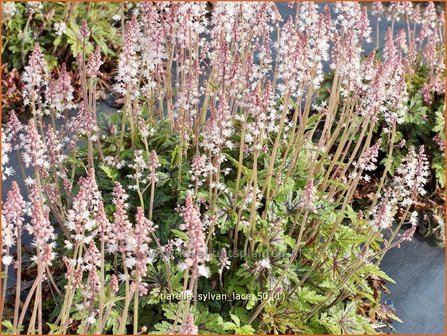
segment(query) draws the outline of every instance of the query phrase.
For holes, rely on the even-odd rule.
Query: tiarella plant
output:
[[[27,59],[33,50],[36,42],[48,49],[47,58],[51,67],[56,66],[58,61],[69,59],[72,55],[80,52],[82,46],[78,37],[79,27],[76,21],[80,17],[85,18],[91,23],[95,23],[93,30],[94,42],[99,45],[103,53],[110,58],[115,54],[118,41],[117,30],[115,26],[121,23],[120,11],[121,7],[119,3],[91,3],[85,2],[65,4],[61,3],[41,2],[34,1],[30,2],[7,2],[3,3],[2,20],[3,31],[2,42],[2,53],[10,71],[13,67],[21,72],[27,63]],[[88,43],[87,50],[92,51],[93,43]]]
[[[2,208],[3,277],[3,328],[10,333],[96,334],[155,333],[189,334],[256,333],[376,333],[397,316],[379,300],[386,281],[393,281],[379,267],[385,252],[412,238],[419,218],[414,206],[424,192],[430,173],[424,146],[411,146],[397,168],[393,166],[400,129],[411,110],[407,73],[416,67],[390,37],[382,54],[364,55],[363,45],[372,41],[366,6],[353,2],[322,6],[310,2],[290,4],[296,14],[283,21],[274,3],[214,3],[211,13],[206,3],[139,2],[125,25],[114,89],[124,103],[118,113],[100,114],[97,110],[97,85],[103,59],[100,48],[88,48],[94,43],[87,22],[82,20],[76,37],[81,103],[73,103],[73,80],[61,64],[58,75],[50,72],[39,45],[35,46],[23,73],[23,99],[33,117],[23,125],[13,112],[2,130],[2,178],[25,182],[23,188],[13,181]],[[378,179],[369,202],[357,202],[357,188],[373,176]],[[29,246],[23,249],[24,229],[33,238]],[[24,272],[34,277],[29,286],[22,286]],[[15,171],[10,165],[15,154],[20,167]],[[381,149],[385,154],[383,168],[378,170]],[[436,19],[424,13],[425,26]]]
[[[445,81],[445,14],[443,10],[437,13],[434,3],[429,3],[422,8],[420,4],[406,3],[391,3],[388,8],[375,4],[376,14],[385,14],[391,23],[385,35],[385,54],[397,54],[401,56],[405,71],[405,78],[409,95],[408,112],[404,117],[403,122],[398,126],[394,141],[395,145],[393,157],[392,170],[396,169],[411,147],[424,145],[427,152],[431,170],[431,174],[428,184],[428,196],[420,199],[417,203],[417,210],[424,214],[424,221],[419,222],[419,232],[425,235],[435,234],[438,245],[445,245],[445,225],[443,221],[445,188]],[[387,137],[378,127],[376,134],[384,140],[382,150],[386,151]],[[393,27],[398,20],[406,23],[405,28],[398,30]]]
[[[22,79],[20,75],[27,63],[29,57],[37,42],[44,50],[49,70],[57,70],[58,64],[66,63],[68,67],[68,72],[74,74],[77,80],[76,64],[71,61],[84,47],[87,52],[93,51],[95,45],[99,47],[108,67],[115,62],[120,40],[119,33],[122,29],[122,20],[128,9],[132,7],[132,3],[125,4],[100,2],[74,2],[67,4],[59,2],[40,2],[36,1],[24,2],[17,2],[10,1],[2,3],[2,107],[20,112],[24,110],[23,102],[18,91],[22,89]],[[92,26],[92,39],[83,46],[78,37],[79,33],[78,21],[84,17]],[[105,73],[100,82],[101,89],[106,90],[109,86],[110,76]]]

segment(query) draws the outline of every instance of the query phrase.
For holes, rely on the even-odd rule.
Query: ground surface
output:
[[[429,239],[425,239],[416,234],[413,241],[404,243],[401,247],[389,251],[382,262],[381,266],[384,271],[396,281],[396,285],[389,284],[390,294],[384,295],[383,299],[390,299],[393,303],[397,314],[403,323],[395,322],[394,327],[398,333],[409,334],[445,334],[445,249],[439,248]]]

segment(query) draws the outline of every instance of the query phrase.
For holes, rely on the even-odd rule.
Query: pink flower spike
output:
[[[110,287],[112,291],[112,293],[117,294],[119,290],[119,282],[117,276],[114,274],[112,274],[110,282]]]
[[[197,335],[198,333],[198,328],[194,323],[194,318],[193,314],[189,314],[181,327],[179,331],[179,334],[184,335]]]
[[[401,239],[403,241],[411,241],[414,234],[416,230],[416,226],[415,225],[411,225],[413,226],[409,229],[408,229],[402,234]]]
[[[352,164],[356,167],[360,168],[361,170],[372,171],[376,169],[377,167],[376,165],[378,153],[381,143],[381,139],[380,139],[372,146],[362,155],[358,161],[359,162]]]
[[[28,65],[26,66],[22,76],[22,80],[24,84],[23,93],[24,104],[27,105],[32,104],[36,104],[41,101],[41,89],[48,85],[48,67],[43,54],[39,45],[36,43],[33,51],[29,59]],[[36,114],[40,115],[44,113],[36,108],[33,112]]]
[[[147,271],[147,265],[149,264],[150,260],[148,256],[149,249],[148,245],[151,241],[150,234],[154,232],[154,228],[152,222],[145,217],[143,209],[141,207],[137,207],[136,224],[134,232],[135,236],[136,244],[136,249],[135,253],[137,258],[137,265],[139,272],[139,276],[142,277],[146,275]]]
[[[5,248],[9,248],[15,245],[17,236],[21,234],[24,218],[23,218],[25,210],[25,202],[20,192],[20,190],[16,181],[12,181],[11,188],[8,192],[6,197],[6,201],[3,206],[2,217],[2,247],[5,252]]]
[[[88,39],[90,35],[90,31],[88,27],[87,23],[85,19],[83,19],[81,23],[80,32],[80,37],[82,41],[82,42],[86,42]]]
[[[97,46],[94,52],[90,54],[88,60],[87,64],[86,69],[87,76],[94,79],[95,78],[99,75],[100,75],[99,69],[103,62],[101,58],[101,55],[99,46]]]
[[[315,199],[315,193],[316,189],[314,186],[313,179],[310,178],[307,182],[303,193],[302,207],[306,209],[313,210],[315,207],[315,203],[314,205]]]
[[[109,248],[109,252],[113,252],[117,249],[121,254],[127,251],[134,252],[133,239],[134,235],[132,231],[132,226],[129,220],[126,211],[127,205],[126,201],[128,197],[122,186],[119,182],[116,182],[113,191],[113,195],[114,197],[113,202],[115,206],[114,220],[112,228],[112,232],[110,232]]]
[[[185,261],[187,265],[197,267],[210,259],[207,252],[207,247],[205,243],[205,238],[203,230],[203,225],[200,219],[200,214],[198,210],[194,207],[193,202],[191,195],[188,195],[186,199],[186,203],[183,209],[182,215],[184,222],[179,228],[187,231],[188,238],[186,255],[186,259]]]

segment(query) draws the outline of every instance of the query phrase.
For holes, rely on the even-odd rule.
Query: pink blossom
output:
[[[114,274],[112,274],[110,282],[110,287],[112,291],[112,293],[117,294],[119,290],[119,284],[117,276]]]
[[[26,225],[26,228],[30,234],[34,236],[34,240],[33,245],[36,245],[36,260],[44,265],[51,265],[51,264],[55,257],[54,249],[56,236],[54,232],[54,229],[49,220],[49,211],[46,207],[44,201],[41,197],[42,192],[39,188],[37,184],[34,184],[31,189],[30,195],[29,196],[32,204],[31,217],[31,223]]]
[[[393,222],[394,218],[395,207],[397,203],[397,199],[387,194],[371,212],[372,219],[369,221],[373,228],[378,229],[387,229],[391,227]]]
[[[122,186],[119,182],[116,182],[113,191],[113,202],[115,206],[114,219],[112,229],[109,233],[109,237],[110,239],[108,243],[110,253],[117,250],[121,253],[128,251],[133,251],[133,247],[132,243],[133,237],[132,226],[128,218],[126,211],[127,205],[126,201],[128,197]]]
[[[137,54],[138,46],[137,41],[139,33],[139,25],[135,15],[133,16],[130,22],[127,23],[125,29],[123,50],[119,57],[118,64],[117,84],[115,86],[115,91],[121,94],[128,94],[132,97],[137,97],[139,91],[137,87],[140,62],[140,59]]]
[[[68,178],[64,178],[63,181],[64,191],[65,189],[66,193],[71,193],[72,188],[72,184],[70,180]]]
[[[27,131],[22,141],[21,146],[23,149],[22,156],[25,167],[34,167],[39,170],[39,171],[44,178],[48,174],[47,170],[49,167],[49,163],[46,150],[46,147],[41,137],[36,128],[34,121],[30,120],[27,127]]]
[[[99,277],[98,277],[96,268],[91,268],[88,273],[87,284],[87,290],[85,294],[88,296],[87,299],[87,303],[89,306],[93,306],[95,297],[95,295],[101,292],[100,283]]]
[[[389,20],[390,19],[394,21],[398,21],[401,19],[406,19],[413,16],[413,7],[414,7],[413,3],[407,1],[405,2],[393,2],[389,4],[389,6],[388,10],[390,14]]]
[[[88,27],[87,23],[85,19],[83,19],[81,23],[80,32],[80,37],[81,41],[85,43],[88,39],[90,35],[90,31]]]
[[[394,183],[397,187],[397,193],[404,199],[403,206],[411,204],[418,195],[425,195],[426,191],[424,187],[427,182],[427,179],[430,174],[429,166],[423,145],[421,146],[417,154],[414,147],[410,146],[407,155],[401,164],[396,170],[396,175],[393,180]]]
[[[76,269],[73,274],[73,287],[76,288],[80,288],[82,285],[83,276],[83,272],[82,268],[78,268],[80,269]]]
[[[403,241],[411,241],[414,234],[416,230],[417,226],[413,225],[412,225],[410,229],[408,229],[402,234],[401,239]]]
[[[184,335],[197,335],[198,333],[198,328],[194,323],[194,318],[193,314],[188,314],[179,331],[179,334]]]
[[[71,78],[66,69],[66,65],[67,64],[63,63],[60,70],[59,79],[51,81],[47,89],[46,96],[48,102],[50,107],[55,109],[59,113],[64,111],[75,107],[73,93],[74,93],[74,89],[71,83]]]
[[[408,50],[407,37],[407,35],[404,29],[400,29],[398,33],[396,39],[397,46],[404,52],[407,52]]]
[[[331,67],[337,71],[341,75],[344,86],[343,96],[347,94],[347,90],[355,89],[360,84],[361,76],[361,63],[362,45],[365,40],[369,41],[371,33],[366,8],[355,2],[348,3],[336,3],[334,10],[337,15],[335,22],[335,27],[333,35],[334,48],[333,49],[332,63]]]
[[[137,265],[139,272],[140,277],[146,276],[147,271],[147,266],[150,261],[149,256],[149,248],[148,244],[151,242],[150,234],[154,232],[153,223],[144,216],[144,212],[142,208],[138,206],[136,217],[136,224],[134,232],[136,241],[136,248],[134,252],[137,258]]]
[[[87,106],[85,102],[81,102],[79,105],[78,116],[76,122],[76,131],[80,134],[82,135],[94,132],[98,131],[97,130],[96,120],[94,116],[92,111],[89,106]]]
[[[384,59],[392,58],[396,56],[397,52],[397,49],[394,42],[392,31],[391,27],[388,27],[385,38],[385,44],[383,52],[384,54]]]
[[[156,170],[160,165],[157,154],[153,149],[150,154],[149,163],[150,175],[150,179],[151,183],[153,183],[157,182],[156,171]]]
[[[24,83],[23,90],[23,97],[25,105],[34,104],[38,104],[42,102],[41,94],[43,89],[48,85],[48,79],[49,75],[48,73],[47,64],[42,53],[40,46],[36,44],[32,53],[29,59],[28,65],[26,66],[22,75],[22,82]],[[36,109],[31,112],[38,115],[42,115],[43,111]]]
[[[89,243],[87,251],[84,256],[83,260],[85,264],[85,269],[89,270],[94,269],[96,269],[96,266],[100,264],[101,259],[101,255],[95,244],[94,240],[92,238]]]
[[[314,187],[314,183],[312,178],[309,178],[304,189],[302,200],[302,204],[301,205],[303,208],[311,210],[315,208],[315,203],[314,205],[315,200],[315,196],[316,188]]]
[[[143,34],[142,35],[142,60],[145,68],[144,75],[149,82],[147,89],[153,89],[156,84],[155,80],[156,75],[163,72],[162,63],[167,56],[166,53],[165,39],[163,25],[163,17],[162,19],[163,11],[159,8],[165,4],[155,2],[142,2],[141,5],[142,13],[141,18]]]
[[[88,76],[93,79],[94,79],[100,74],[99,69],[103,62],[101,58],[101,55],[99,46],[97,46],[94,52],[89,55],[88,60],[86,67],[86,71],[87,75]]]
[[[411,18],[411,21],[415,22],[417,24],[421,23],[422,19],[421,12],[421,8],[420,4],[418,4],[414,6]]]
[[[188,238],[186,255],[186,259],[185,261],[188,266],[194,266],[195,269],[201,264],[205,263],[209,258],[207,251],[207,247],[205,243],[205,236],[203,230],[203,225],[201,220],[199,211],[194,206],[191,195],[188,195],[182,213],[184,223],[180,227],[181,230],[187,231]]]
[[[436,26],[436,22],[438,21],[438,17],[437,15],[435,6],[433,1],[430,1],[426,7],[425,11],[424,11],[422,20],[422,24],[432,29]]]
[[[388,124],[403,123],[403,119],[407,111],[408,93],[406,89],[405,74],[401,57],[395,51],[394,44],[389,44],[389,56],[383,63],[371,62],[371,66],[365,78],[367,82],[362,84],[362,88],[361,92],[363,92],[361,100],[357,107],[358,112],[365,117],[369,116],[376,119],[380,113]]]
[[[52,183],[46,183],[44,186],[44,188],[46,196],[47,197],[49,202],[53,204],[57,204],[58,200],[58,196],[59,196],[57,191],[56,184]]]
[[[49,160],[51,165],[53,166],[57,166],[61,163],[64,158],[64,157],[61,152],[62,148],[63,148],[62,144],[61,144],[57,133],[56,133],[51,125],[48,125],[47,130],[47,148]],[[59,166],[58,169],[60,168]]]
[[[222,274],[224,270],[225,269],[229,269],[229,266],[231,263],[228,258],[227,256],[227,252],[225,248],[222,248],[219,254],[219,274]]]
[[[211,114],[210,118],[208,118],[207,122],[203,136],[203,140],[201,144],[204,148],[214,154],[221,155],[222,147],[224,146],[229,147],[228,144],[227,139],[232,135],[234,131],[232,123],[232,117],[228,106],[224,97],[220,97],[219,102],[219,106],[215,112]]]
[[[90,169],[86,177],[81,177],[78,182],[79,186],[79,190],[75,197],[73,197],[73,202],[72,209],[67,210],[67,220],[66,225],[69,230],[73,232],[75,241],[81,241],[85,239],[85,235],[94,229],[96,224],[95,224],[94,220],[96,216],[95,213],[97,209],[99,201],[101,197],[95,178],[94,170]]]
[[[21,234],[24,219],[25,203],[21,194],[17,183],[14,180],[11,185],[11,189],[7,192],[6,201],[3,205],[2,216],[2,244],[3,252],[5,252],[5,247],[9,248],[15,245],[16,240],[17,236]]]
[[[2,177],[2,181],[6,180],[8,176],[12,176],[15,172],[13,168],[8,166],[9,162],[9,155],[12,151],[12,146],[10,142],[8,142],[7,137],[3,128],[2,126],[1,133],[1,137],[2,141],[1,148],[1,159]]]
[[[19,136],[20,132],[24,129],[24,125],[20,122],[14,110],[11,110],[9,115],[9,119],[6,125],[5,129],[3,133],[5,134],[7,140],[14,145],[18,145]]]
[[[96,222],[98,227],[100,231],[100,236],[101,240],[107,241],[108,239],[107,233],[111,230],[110,226],[110,222],[106,216],[104,207],[104,203],[100,199],[98,203],[98,208],[96,216]]]
[[[201,155],[198,153],[196,153],[192,160],[191,167],[191,171],[192,175],[191,179],[196,182],[196,185],[199,186],[202,184],[201,180],[201,176],[204,176],[206,165],[206,155]]]
[[[439,148],[442,153],[446,152],[445,151],[445,144],[446,146],[445,140],[444,140],[438,135],[434,135],[436,136],[432,139],[435,141]]]
[[[384,8],[382,2],[378,1],[379,2],[373,2],[372,7],[372,14],[375,15],[382,15],[384,11]]]
[[[361,170],[372,171],[376,169],[377,167],[376,165],[378,153],[381,143],[381,139],[378,140],[378,141],[365,152],[362,155],[358,161],[359,162],[352,164],[356,167],[360,168]]]

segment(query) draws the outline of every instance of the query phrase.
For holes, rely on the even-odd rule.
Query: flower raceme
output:
[[[413,146],[410,146],[408,154],[401,165],[398,168],[393,183],[399,186],[398,192],[403,199],[406,205],[411,204],[411,201],[414,200],[414,196],[419,194],[423,196],[426,192],[424,187],[430,174],[429,167],[425,151],[423,146],[420,147],[418,153]]]
[[[2,215],[2,256],[3,264],[8,265],[12,263],[12,257],[9,253],[10,248],[15,245],[17,237],[22,234],[22,227],[24,223],[25,206],[25,202],[20,192],[17,182],[13,180],[10,191],[7,194],[6,201],[3,206]]]
[[[36,248],[36,255],[32,258],[38,263],[40,263],[44,266],[52,265],[51,264],[55,257],[54,251],[56,234],[55,235],[54,229],[49,220],[49,211],[42,197],[41,192],[36,184],[31,188],[30,195],[30,199],[32,208],[31,213],[31,222],[25,226],[28,231],[34,238],[33,244]]]
[[[125,191],[120,183],[116,181],[113,191],[115,209],[113,226],[111,226],[112,230],[110,233],[109,242],[108,241],[109,252],[113,252],[117,251],[120,253],[130,252],[133,251],[134,245],[133,236],[129,234],[132,230],[132,226],[128,218],[126,211],[128,205],[127,203],[128,195]]]
[[[151,241],[150,234],[155,232],[153,225],[153,223],[144,216],[144,211],[141,207],[137,207],[136,222],[134,231],[136,243],[136,247],[135,254],[137,257],[137,266],[139,269],[139,275],[142,277],[146,275],[147,271],[147,266],[150,260],[149,255],[149,244]]]
[[[382,229],[387,228],[391,228],[394,220],[394,216],[399,209],[409,208],[413,203],[418,195],[424,195],[425,191],[424,187],[427,182],[429,171],[427,158],[424,151],[424,147],[420,147],[419,151],[416,153],[415,149],[412,145],[406,157],[396,171],[396,175],[393,179],[392,184],[386,191],[384,196],[372,213],[372,222],[373,227]],[[414,225],[417,221],[413,219],[409,221]]]
[[[179,334],[188,335],[194,335],[198,334],[198,329],[196,325],[194,323],[194,318],[193,314],[189,314],[186,318],[186,319],[179,331]]]
[[[202,222],[200,218],[200,214],[194,205],[191,195],[188,195],[182,212],[182,216],[184,223],[180,227],[180,229],[185,230],[188,236],[187,249],[185,256],[186,257],[185,262],[187,266],[196,268],[208,261],[209,257],[207,253],[207,248],[205,243],[205,239]]]
[[[25,68],[22,78],[24,84],[23,95],[25,104],[38,104],[38,106],[41,106],[42,100],[41,94],[43,89],[48,85],[48,67],[43,54],[39,45],[37,43],[29,59],[28,64]],[[41,115],[44,113],[40,107],[39,109],[33,109],[32,113],[37,115]]]

